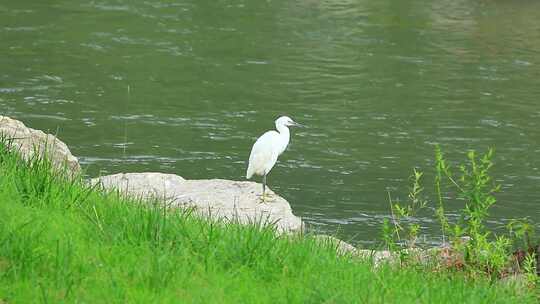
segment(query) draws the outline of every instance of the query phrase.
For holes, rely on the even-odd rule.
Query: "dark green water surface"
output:
[[[540,218],[540,1],[467,0],[287,1],[129,1],[5,0],[0,2],[0,113],[22,120],[30,127],[57,132],[79,158],[90,176],[127,171],[163,171],[192,179],[213,178],[244,180],[247,158],[255,138],[272,127],[277,115],[287,114],[310,128],[294,130],[291,145],[269,176],[270,187],[290,201],[295,214],[301,216],[314,229],[340,233],[355,242],[369,244],[378,237],[382,220],[389,217],[387,192],[405,200],[412,168],[419,167],[431,179],[435,144],[440,144],[452,160],[463,160],[468,149],[496,148],[494,173],[503,190],[493,211],[492,226],[502,226],[508,219],[527,216],[536,221]],[[435,239],[439,235],[429,211],[418,218],[428,239]]]

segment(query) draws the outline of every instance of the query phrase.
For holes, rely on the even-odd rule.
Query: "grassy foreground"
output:
[[[112,193],[106,194],[91,189],[80,180],[70,181],[54,176],[47,163],[35,161],[29,166],[0,144],[0,303],[50,303],[73,302],[101,303],[369,303],[532,303],[536,300],[531,294],[520,292],[511,286],[491,285],[486,281],[468,281],[456,274],[435,274],[425,270],[397,269],[385,265],[373,270],[370,262],[347,256],[338,256],[332,245],[318,243],[309,237],[291,236],[278,237],[270,227],[246,226],[206,221],[184,211],[163,209],[154,204],[141,204],[123,199]]]

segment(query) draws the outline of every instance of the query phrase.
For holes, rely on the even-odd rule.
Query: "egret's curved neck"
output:
[[[285,150],[289,142],[290,138],[290,132],[288,127],[284,125],[276,125],[276,128],[280,135],[280,154]]]

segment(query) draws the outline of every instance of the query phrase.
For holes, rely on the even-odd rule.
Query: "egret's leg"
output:
[[[262,184],[263,190],[261,198],[261,202],[267,202],[273,200],[270,194],[267,194],[265,190],[266,190],[266,174],[264,174],[263,177],[263,182]]]
[[[262,184],[262,188],[261,203],[264,203],[266,200],[265,192],[266,184],[266,174],[263,175]]]
[[[263,181],[262,185],[263,189],[262,193],[263,199],[263,201],[265,196],[266,180],[266,172],[263,176]]]

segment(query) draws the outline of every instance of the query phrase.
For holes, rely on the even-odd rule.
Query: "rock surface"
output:
[[[329,243],[333,246],[335,246],[338,253],[341,254],[350,254],[354,256],[366,259],[372,261],[374,266],[378,266],[384,262],[393,263],[398,261],[399,257],[397,253],[391,253],[390,251],[384,250],[359,249],[352,245],[344,241],[332,236],[326,235],[316,235],[313,237],[324,243]]]
[[[360,257],[364,258],[369,259],[372,261],[374,266],[378,266],[382,264],[381,263],[385,262],[392,263],[399,261],[399,258],[397,253],[393,253],[389,251],[385,250],[379,250],[361,249],[357,249],[356,253]]]
[[[320,234],[322,235],[315,235],[314,238],[324,244],[329,244],[334,247],[336,247],[336,250],[341,254],[351,254],[356,255],[357,251],[356,247],[344,241],[332,236],[326,235]]]
[[[37,152],[39,157],[43,157],[45,153],[51,161],[54,167],[58,169],[66,167],[70,172],[75,173],[80,172],[80,166],[77,158],[72,155],[67,145],[53,135],[44,133],[44,132],[26,127],[22,122],[5,116],[0,116],[0,136],[10,141],[15,151],[18,151],[23,159],[28,160],[32,159]]]
[[[267,223],[275,223],[277,230],[281,232],[288,232],[301,230],[303,226],[301,219],[293,214],[288,202],[271,191],[267,190],[273,197],[273,201],[261,203],[259,197],[261,190],[260,184],[244,181],[240,182],[220,179],[202,180],[186,180],[179,176],[171,174],[155,173],[121,173],[92,179],[91,184],[100,183],[104,189],[116,189],[125,194],[146,198],[156,198],[171,206],[184,207],[194,207],[201,215],[230,220],[237,220],[242,223],[260,222]]]

